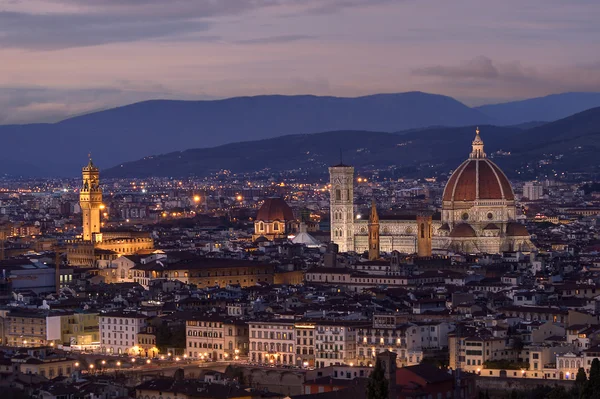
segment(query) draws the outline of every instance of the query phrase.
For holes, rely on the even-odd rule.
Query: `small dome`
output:
[[[450,227],[449,227],[448,223],[443,223],[438,230],[446,231],[450,231]]]
[[[477,235],[475,231],[469,224],[465,223],[461,223],[454,227],[450,234],[450,237],[461,238],[473,237],[477,237]]]
[[[519,223],[513,222],[511,222],[507,224],[506,235],[509,236],[528,236],[530,235],[526,227],[523,225]]]
[[[484,228],[484,230],[499,230],[499,228],[496,224],[492,223],[488,223]]]
[[[281,198],[269,198],[264,201],[257,214],[256,221],[289,221],[294,220],[294,216],[292,210],[285,201]]]

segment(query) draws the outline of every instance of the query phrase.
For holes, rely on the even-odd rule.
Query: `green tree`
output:
[[[600,399],[600,361],[596,357],[592,362],[590,368],[589,379],[585,385],[582,393],[581,397],[585,398]]]
[[[388,399],[388,387],[389,383],[385,377],[385,371],[382,364],[380,360],[377,360],[376,364],[374,369],[370,375],[368,380],[366,389],[367,399]]]

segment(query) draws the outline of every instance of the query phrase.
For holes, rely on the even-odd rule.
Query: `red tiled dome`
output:
[[[456,225],[450,234],[450,237],[461,238],[474,237],[478,236],[477,235],[475,231],[469,224],[465,223],[461,223],[461,224]]]
[[[519,223],[513,222],[511,222],[507,224],[506,236],[529,236],[529,232],[525,226]]]
[[[443,196],[443,201],[473,201],[477,199],[488,200],[514,200],[514,194],[510,182],[498,166],[486,158],[473,158],[465,161],[456,169],[450,178],[445,188]]]
[[[269,198],[264,201],[257,214],[256,220],[263,221],[272,221],[276,220],[281,221],[289,221],[294,220],[294,216],[292,210],[285,201],[281,198]]]

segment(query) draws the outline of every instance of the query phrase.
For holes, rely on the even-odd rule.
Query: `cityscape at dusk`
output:
[[[600,57],[598,52],[600,3],[589,1],[538,0],[493,2],[424,0],[93,0],[0,0],[0,327],[0,399],[535,399],[600,398]]]

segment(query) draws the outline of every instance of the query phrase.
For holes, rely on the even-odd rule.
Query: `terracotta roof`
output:
[[[499,230],[499,228],[496,224],[492,223],[488,223],[484,228],[484,230]]]
[[[454,227],[450,234],[450,237],[476,237],[477,235],[475,231],[469,224],[465,223],[461,223]]]
[[[514,200],[514,194],[511,185],[507,178],[497,165],[488,159],[485,158],[481,159],[469,159],[462,163],[455,171],[450,178],[445,188],[443,196],[443,201],[474,201],[477,197],[480,199],[499,199]]]
[[[256,220],[265,221],[272,221],[276,220],[281,221],[289,221],[294,220],[294,216],[292,210],[285,201],[281,198],[267,198],[264,202],[257,214]]]
[[[525,226],[519,223],[513,222],[511,222],[507,224],[506,236],[529,236],[529,232]]]

